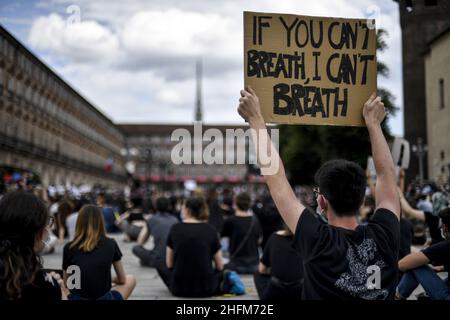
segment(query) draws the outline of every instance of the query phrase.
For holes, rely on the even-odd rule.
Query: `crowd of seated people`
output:
[[[381,299],[410,299],[420,284],[428,299],[450,300],[450,281],[443,276],[450,269],[450,206],[449,185],[411,184],[404,190],[404,171],[397,176],[388,146],[380,127],[386,113],[380,98],[372,95],[364,106],[363,115],[369,133],[377,178],[368,177],[360,165],[347,160],[337,159],[325,162],[315,174],[315,187],[303,186],[298,196],[287,179],[282,162],[275,150],[271,154],[280,164],[277,172],[265,175],[267,191],[260,193],[250,192],[249,188],[204,191],[184,192],[183,198],[169,193],[152,193],[150,197],[144,195],[143,189],[136,188],[121,201],[110,201],[107,193],[100,191],[74,197],[68,193],[56,195],[39,188],[3,192],[0,196],[0,300],[26,299],[35,300],[122,300],[131,297],[136,284],[135,277],[126,273],[122,259],[122,251],[114,233],[122,232],[125,241],[136,242],[132,251],[137,258],[134,263],[153,268],[172,295],[183,297],[208,297],[225,294],[245,294],[242,277],[252,276],[259,297],[264,300]],[[258,98],[251,88],[241,91],[239,114],[256,130],[265,130]],[[52,254],[56,246],[63,246],[61,269],[47,270],[43,268],[41,254]],[[417,225],[423,225],[420,233]],[[153,272],[150,268],[141,272]]]

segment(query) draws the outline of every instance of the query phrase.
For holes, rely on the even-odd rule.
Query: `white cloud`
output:
[[[220,55],[235,55],[239,53],[240,46],[234,35],[237,31],[230,18],[220,16],[216,14],[202,14],[194,12],[181,11],[177,9],[172,9],[165,11],[150,11],[140,12],[132,16],[126,24],[124,29],[121,33],[121,39],[125,50],[135,55],[148,55],[181,56],[185,55],[192,56],[215,54]]]
[[[74,62],[99,61],[110,58],[112,53],[118,50],[118,42],[116,36],[107,28],[94,21],[82,21],[78,23],[71,23],[67,19],[63,19],[60,15],[53,13],[47,16],[42,16],[35,20],[30,30],[29,39],[30,44],[35,48],[40,50],[47,51],[54,55],[62,55],[66,58],[70,59]]]
[[[193,119],[195,103],[195,59],[200,56],[204,63],[203,96],[205,121],[214,122],[242,122],[235,110],[240,89],[243,85],[242,38],[242,10],[310,15],[348,17],[365,17],[372,13],[367,9],[374,5],[380,6],[380,15],[377,19],[377,26],[385,28],[390,33],[386,39],[389,49],[377,58],[386,63],[391,71],[389,79],[379,78],[379,84],[389,89],[397,97],[396,104],[402,106],[401,85],[401,36],[396,3],[371,0],[352,1],[348,0],[299,1],[295,0],[224,1],[182,0],[149,1],[145,0],[114,1],[104,0],[93,1],[85,0],[47,0],[41,7],[47,7],[49,12],[34,21],[30,30],[28,40],[29,44],[50,59],[50,64],[91,101],[115,121],[130,121],[185,122]],[[81,12],[81,22],[73,25],[67,24],[66,8],[70,5],[78,5]],[[401,112],[391,123],[394,133],[403,134]]]

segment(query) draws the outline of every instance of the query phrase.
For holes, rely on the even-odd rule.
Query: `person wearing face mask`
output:
[[[46,206],[32,193],[21,191],[17,191],[5,195],[0,202],[0,300],[56,300],[67,299],[67,291],[60,276],[54,273],[47,273],[43,271],[39,255],[44,251],[49,235],[49,229],[53,223],[53,218],[49,216]]]
[[[407,299],[418,286],[420,284],[424,289],[427,295],[433,300],[450,300],[450,279],[443,280],[437,275],[435,271],[450,271],[450,207],[440,211],[439,216],[441,219],[441,233],[447,240],[438,243],[424,249],[424,250],[410,254],[399,261],[399,270],[405,272],[397,288],[396,298],[400,300]],[[430,268],[428,264],[435,266]]]

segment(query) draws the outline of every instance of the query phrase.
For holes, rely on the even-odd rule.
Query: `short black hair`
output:
[[[249,194],[245,192],[240,192],[236,197],[236,205],[238,209],[245,211],[249,210],[251,203],[251,198]]]
[[[442,223],[446,225],[449,230],[450,228],[450,207],[446,207],[448,208],[442,209],[439,213],[439,217],[441,218],[442,222]]]
[[[323,164],[316,173],[315,178],[317,184],[320,192],[327,199],[337,216],[353,216],[358,214],[358,211],[362,204],[364,199],[366,187],[366,176],[364,171],[357,163],[342,159],[338,159],[329,161]]]
[[[170,210],[170,202],[168,198],[162,196],[162,197],[157,198],[156,203],[156,207],[157,211],[162,213],[171,211]]]

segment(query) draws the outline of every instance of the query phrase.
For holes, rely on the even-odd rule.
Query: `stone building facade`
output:
[[[425,55],[426,110],[428,143],[428,156],[429,154],[428,168],[429,178],[435,181],[442,182],[448,181],[450,173],[450,28],[448,28],[429,43],[429,49]]]
[[[125,134],[129,160],[134,162],[135,166],[135,175],[142,180],[154,182],[181,182],[190,179],[196,180],[200,183],[229,183],[245,182],[249,167],[245,164],[226,164],[226,154],[236,153],[237,140],[225,139],[223,149],[219,152],[218,157],[223,159],[224,164],[217,164],[209,165],[202,161],[202,164],[176,164],[172,161],[171,156],[173,149],[182,139],[171,139],[172,133],[178,129],[186,130],[192,138],[191,142],[193,142],[194,136],[194,123],[190,124],[120,124],[118,125]],[[221,124],[217,125],[208,124],[202,126],[202,134],[211,129],[217,130],[225,138],[227,129],[235,130],[240,128],[244,133],[248,128],[248,126],[232,125],[225,125]],[[204,139],[201,142],[203,151],[211,142]],[[247,150],[246,159],[252,159],[253,155],[248,152],[248,142],[246,145]],[[194,152],[193,146],[190,152]]]
[[[419,137],[426,145],[428,142],[427,131],[427,122],[425,82],[425,63],[423,54],[428,48],[428,43],[445,29],[450,26],[450,1],[446,0],[393,0],[399,3],[400,21],[402,32],[403,87],[404,113],[404,137],[409,141],[411,145],[417,144]],[[410,180],[417,177],[419,170],[419,164],[418,157],[412,155],[411,160],[410,167],[407,173],[407,179]],[[427,155],[424,160],[424,167],[425,179],[426,177],[427,159],[433,161],[431,153]]]
[[[125,141],[124,135],[114,124],[27,49],[6,30],[0,26],[0,165],[29,170],[39,175],[43,184],[86,184],[100,183],[106,185],[122,184],[125,180],[124,160],[120,153]]]

